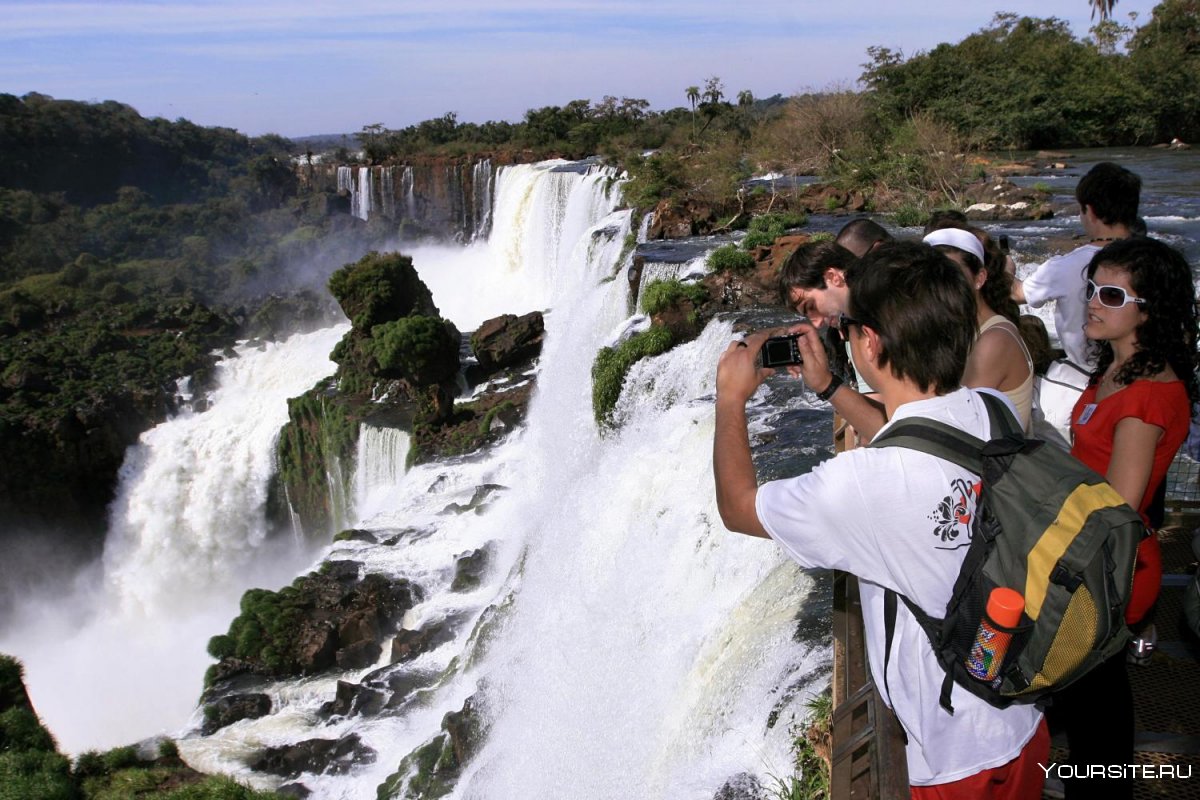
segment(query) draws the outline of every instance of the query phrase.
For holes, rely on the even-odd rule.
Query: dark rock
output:
[[[343,559],[326,561],[322,566],[322,573],[326,576],[343,583],[352,583],[358,580],[363,566],[361,562],[350,560]]]
[[[485,377],[507,367],[511,367],[531,360],[540,354],[544,336],[544,322],[542,313],[534,311],[519,317],[507,314],[486,321],[470,336],[470,344],[478,363],[478,377]]]
[[[348,529],[342,531],[334,536],[334,542],[347,541],[352,541],[363,542],[369,544],[379,544],[378,539],[373,532],[367,530],[355,529]]]
[[[727,780],[714,796],[713,800],[762,800],[767,796],[758,778],[751,773],[738,773]]]
[[[460,768],[472,759],[487,732],[481,712],[482,702],[481,694],[477,692],[465,701],[463,708],[459,711],[446,714],[442,722],[442,728],[448,734],[456,765]]]
[[[253,770],[294,779],[303,773],[346,774],[354,765],[374,763],[376,756],[375,751],[363,744],[358,734],[351,734],[339,740],[312,739],[285,746],[265,749],[249,766]]]
[[[456,592],[470,591],[478,588],[489,563],[491,554],[490,548],[485,547],[460,556],[456,559],[456,572],[451,587],[451,591]]]
[[[391,663],[403,663],[414,659],[445,641],[442,626],[432,623],[417,630],[403,629],[393,638],[391,652]]]
[[[313,674],[332,668],[336,663],[336,657],[338,649],[336,632],[328,622],[319,622],[315,625],[303,625],[297,637],[295,649],[297,661],[302,674]]]
[[[477,514],[485,506],[485,502],[491,494],[499,490],[504,490],[506,487],[496,484],[484,484],[477,487],[470,501],[465,505],[457,503],[448,504],[441,514],[459,514],[469,511],[475,511]]]
[[[276,790],[276,794],[285,796],[303,799],[309,797],[313,792],[303,784],[298,782],[282,785]]]
[[[369,642],[358,642],[338,650],[336,654],[335,661],[338,668],[345,670],[361,669],[376,663],[382,653],[381,644],[371,641]]]
[[[392,673],[386,682],[387,687],[391,694],[386,705],[387,709],[398,709],[403,707],[414,695],[418,691],[433,685],[438,677],[438,673],[434,671],[420,671],[404,670]]]
[[[384,706],[387,696],[383,691],[360,684],[338,680],[334,701],[323,704],[322,712],[329,715],[344,716],[360,715],[371,716],[377,715]]]
[[[201,729],[202,735],[209,736],[218,730],[243,719],[256,719],[271,713],[272,705],[269,696],[261,693],[239,694],[224,696],[205,706],[204,711],[205,720]]]

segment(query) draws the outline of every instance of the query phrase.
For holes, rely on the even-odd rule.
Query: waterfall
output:
[[[416,217],[416,205],[414,191],[414,180],[413,167],[409,165],[403,168],[401,179],[401,192],[403,200],[402,213],[402,218],[406,220],[414,220]]]
[[[305,773],[300,780],[317,798],[372,799],[405,758],[440,735],[443,718],[478,693],[491,729],[449,795],[454,798],[711,798],[730,777],[749,772],[765,782],[791,773],[791,723],[803,716],[802,701],[821,688],[831,660],[823,632],[802,634],[803,620],[825,613],[811,603],[814,581],[766,542],[728,533],[719,522],[711,485],[714,363],[733,332],[730,322],[712,322],[699,339],[633,366],[615,413],[621,428],[601,432],[592,417],[590,369],[597,350],[627,324],[628,280],[610,280],[628,264],[617,263],[632,221],[605,171],[565,172],[552,163],[501,168],[496,175],[492,236],[465,248],[430,247],[413,250],[414,263],[444,314],[465,330],[496,313],[549,308],[536,390],[523,428],[486,454],[419,466],[385,481],[360,522],[394,547],[349,540],[331,545],[324,558],[360,561],[365,571],[404,577],[420,585],[426,598],[405,617],[405,627],[445,626],[450,639],[411,663],[390,666],[389,680],[428,686],[416,699],[378,717],[328,717],[319,710],[336,692],[336,681],[362,681],[370,670],[272,686],[273,715],[179,742],[187,761],[202,770],[226,772],[266,789],[281,781],[246,769],[248,757],[265,747],[354,734],[377,755],[345,775]],[[458,558],[478,551],[491,553],[481,586],[464,592],[451,589]],[[359,454],[355,491],[375,479],[374,455]],[[476,633],[483,619],[491,619],[492,635]],[[368,446],[374,454],[386,450],[381,438]]]
[[[490,159],[482,159],[473,166],[472,188],[472,194],[474,202],[474,213],[472,239],[486,238],[490,234],[492,207],[493,172]]]
[[[368,220],[373,206],[373,179],[371,167],[358,167],[357,174],[357,185],[356,190],[352,195],[352,215],[364,221]]]
[[[388,506],[390,497],[406,471],[405,466],[411,438],[407,432],[394,428],[380,428],[363,423],[359,430],[353,486],[355,515],[362,520],[369,519]]]
[[[327,355],[348,328],[345,324],[316,333],[293,336],[283,342],[240,346],[216,367],[216,385],[205,413],[184,412],[150,430],[126,453],[117,496],[110,509],[110,523],[100,576],[76,597],[33,600],[0,644],[0,650],[22,658],[34,704],[67,751],[128,744],[151,734],[176,731],[192,711],[209,659],[204,651],[209,637],[226,629],[245,588],[286,584],[312,556],[298,550],[292,537],[270,539],[264,513],[278,432],[287,419],[287,398],[302,393],[336,368]]]
[[[394,166],[380,167],[380,180],[381,184],[380,191],[380,205],[381,211],[388,219],[396,219],[396,200],[394,178]]]

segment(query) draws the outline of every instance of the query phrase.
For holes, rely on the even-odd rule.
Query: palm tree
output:
[[[700,96],[700,91],[698,86],[689,86],[686,90],[686,94],[692,109],[693,135],[693,139],[695,139],[695,115],[696,109]]]
[[[1094,19],[1097,13],[1099,13],[1102,21],[1109,19],[1117,0],[1089,0],[1089,4],[1092,9],[1092,18]]]

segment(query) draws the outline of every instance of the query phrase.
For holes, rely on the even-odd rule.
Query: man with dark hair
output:
[[[885,243],[893,241],[891,234],[879,224],[866,217],[859,217],[847,223],[835,237],[835,241],[858,257],[862,257],[871,250]]]
[[[754,356],[768,334],[759,332],[729,346],[718,362],[713,460],[717,502],[722,521],[730,530],[775,539],[794,560],[807,567],[843,569],[859,577],[869,662],[875,685],[906,731],[908,772],[913,798],[1040,798],[1050,741],[1040,711],[1028,704],[998,709],[967,691],[955,691],[953,716],[938,704],[944,674],[921,627],[906,608],[898,608],[890,656],[885,663],[884,591],[903,593],[933,617],[944,614],[969,543],[979,489],[978,477],[947,461],[906,448],[860,448],[837,455],[806,474],[757,486],[748,437],[745,404],[771,370],[757,368]],[[989,414],[977,392],[959,386],[976,328],[974,292],[960,269],[941,253],[917,243],[898,243],[878,248],[848,271],[849,303],[838,327],[893,420],[908,417],[932,418],[986,440],[990,432]],[[806,333],[798,342],[804,358],[819,358],[820,347]]]
[[[1094,364],[1083,329],[1086,319],[1086,302],[1085,298],[1086,268],[1092,257],[1108,242],[1131,237],[1131,228],[1137,224],[1141,179],[1134,173],[1112,162],[1100,162],[1079,180],[1075,193],[1080,209],[1080,222],[1089,241],[1067,254],[1050,259],[1038,266],[1022,281],[1014,281],[1012,295],[1014,300],[1038,308],[1052,300],[1056,301],[1054,316],[1056,332],[1068,363],[1055,362],[1040,385],[1038,401],[1043,417],[1069,440],[1069,415]]]

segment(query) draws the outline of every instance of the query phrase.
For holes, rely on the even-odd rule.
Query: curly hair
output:
[[[1127,385],[1142,377],[1150,377],[1162,372],[1168,364],[1183,383],[1193,404],[1200,402],[1200,389],[1196,375],[1200,362],[1197,351],[1198,334],[1197,307],[1191,269],[1183,255],[1173,248],[1153,238],[1131,238],[1111,243],[1095,254],[1086,270],[1090,279],[1101,265],[1128,273],[1133,292],[1145,301],[1146,318],[1136,328],[1138,348],[1114,376],[1116,384]],[[1098,361],[1091,382],[1098,382],[1115,357],[1111,344],[1106,341],[1093,341],[1091,345]]]

